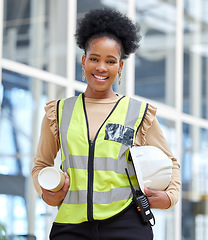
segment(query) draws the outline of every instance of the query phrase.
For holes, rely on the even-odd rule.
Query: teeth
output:
[[[94,75],[95,77],[102,80],[107,79],[107,77],[105,77]]]

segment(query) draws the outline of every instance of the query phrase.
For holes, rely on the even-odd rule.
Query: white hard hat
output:
[[[165,190],[168,186],[170,182],[171,178],[172,170],[172,165],[173,167],[172,161],[162,150],[156,147],[152,146],[132,146],[134,147],[130,148],[130,152],[134,167],[138,182],[141,190],[144,192],[144,187],[146,187],[157,190]]]

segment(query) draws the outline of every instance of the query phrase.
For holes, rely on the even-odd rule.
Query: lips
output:
[[[93,74],[94,77],[100,80],[105,80],[109,77],[103,76],[95,75]]]

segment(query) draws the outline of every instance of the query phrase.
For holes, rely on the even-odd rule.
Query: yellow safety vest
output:
[[[126,208],[132,201],[132,195],[131,190],[127,176],[124,168],[128,168],[133,186],[138,186],[132,162],[128,160],[129,149],[134,143],[137,132],[145,116],[148,105],[146,103],[135,100],[128,97],[124,97],[120,98],[113,109],[99,129],[93,141],[89,140],[89,131],[84,99],[84,94],[80,94],[79,96],[60,100],[58,109],[59,123],[59,127],[62,161],[62,169],[67,172],[70,177],[70,186],[65,198],[59,209],[55,222],[60,223],[69,223],[74,224],[86,221],[101,220],[109,218],[117,214]]]

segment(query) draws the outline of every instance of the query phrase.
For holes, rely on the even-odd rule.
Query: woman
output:
[[[129,148],[133,145],[149,145],[158,147],[172,159],[173,167],[171,182],[166,191],[157,191],[145,189],[151,208],[168,209],[177,203],[180,183],[179,170],[179,165],[173,156],[162,134],[157,120],[155,107],[114,93],[112,86],[117,77],[120,79],[125,59],[138,48],[139,38],[138,29],[127,17],[116,11],[109,9],[98,9],[90,12],[80,21],[76,34],[77,45],[85,51],[82,58],[83,80],[87,80],[87,87],[85,92],[77,97],[50,102],[45,106],[46,114],[43,120],[40,138],[32,172],[35,188],[46,203],[52,206],[60,206],[59,210],[51,231],[50,239],[115,239],[148,240],[154,238],[150,224],[142,221],[132,200],[131,189],[124,169],[128,167],[134,187],[137,185],[132,169],[132,165],[128,158]],[[46,166],[53,166],[56,155],[61,147],[62,157],[62,168],[65,172],[65,184],[61,190],[54,193],[41,188],[38,183],[37,178],[39,171]]]

